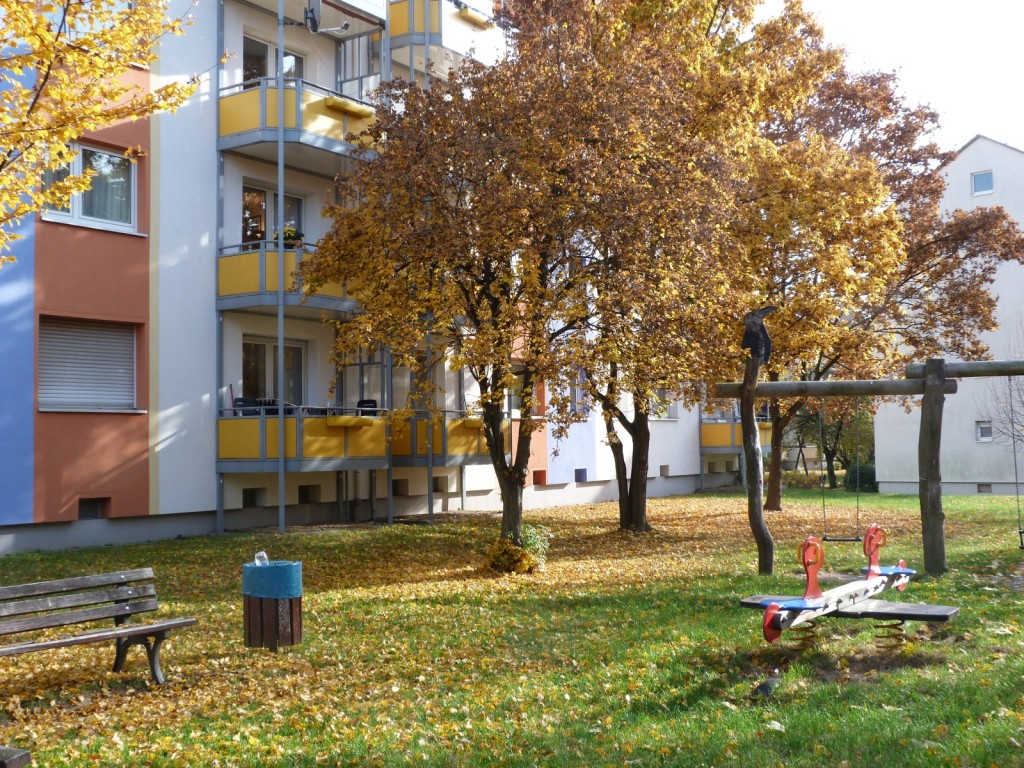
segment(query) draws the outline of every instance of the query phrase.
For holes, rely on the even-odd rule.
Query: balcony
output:
[[[275,241],[261,241],[252,243],[226,247],[222,249],[217,262],[217,309],[223,311],[264,307],[276,307],[278,300],[279,272],[279,253]],[[354,286],[331,284],[323,286],[314,294],[307,294],[297,280],[295,272],[304,255],[316,252],[313,246],[293,245],[284,249],[284,268],[285,274],[284,305],[315,312],[328,311],[351,312],[359,306],[351,291]]]
[[[425,414],[418,414],[403,425],[395,428],[392,443],[392,454],[395,466],[425,466],[428,462],[436,466],[452,466],[489,463],[490,459],[484,435],[482,418],[477,415],[459,411],[446,411],[443,423],[432,422]],[[506,422],[506,441],[509,432]]]
[[[733,454],[743,452],[743,447],[741,426],[738,421],[725,421],[723,422],[705,422],[700,425],[700,442],[701,452],[705,454]],[[770,443],[772,428],[770,423],[758,421],[760,443],[765,446]]]
[[[387,420],[380,415],[368,415],[355,409],[310,407],[284,404],[284,442],[285,470],[291,472],[386,468],[390,459],[395,466],[426,466],[428,462],[428,435],[431,431],[431,422],[414,418],[404,425],[394,428],[389,450],[389,429]],[[280,416],[275,401],[239,401],[232,408],[222,409],[218,421],[218,472],[263,472],[276,470],[278,465]],[[446,412],[444,424],[432,424],[431,462],[435,466],[453,466],[488,463],[489,457],[480,419],[462,412]]]
[[[352,154],[354,147],[347,139],[349,134],[358,134],[370,126],[374,118],[374,109],[364,101],[298,79],[284,78],[284,140],[287,145],[285,152],[289,166],[308,171],[322,173],[326,170],[332,175],[338,164],[338,157]],[[218,147],[220,151],[231,151],[268,162],[277,162],[278,116],[278,78],[261,78],[220,89],[219,114],[220,125]]]
[[[284,450],[286,471],[338,471],[348,469],[386,468],[388,456],[388,429],[386,420],[378,416],[364,416],[340,414],[331,409],[284,405]],[[218,423],[218,472],[262,472],[275,470],[278,466],[280,418],[277,405],[241,405],[222,410]]]

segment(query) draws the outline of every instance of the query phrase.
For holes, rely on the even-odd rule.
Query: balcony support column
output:
[[[284,88],[284,0],[278,0],[278,12],[277,59],[276,70],[278,103],[277,150],[277,201],[275,215],[277,230],[278,279],[277,294],[277,364],[278,446],[278,519],[278,532],[284,535],[286,526],[285,416],[284,401],[284,315],[285,264],[284,243],[284,187],[285,183],[284,154],[285,97]]]

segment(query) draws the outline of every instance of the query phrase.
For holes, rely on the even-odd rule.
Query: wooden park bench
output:
[[[114,672],[123,671],[129,647],[137,644],[145,647],[152,676],[157,685],[165,682],[160,666],[159,650],[170,631],[195,624],[197,619],[187,618],[170,619],[148,623],[132,623],[132,616],[158,609],[153,568],[138,569],[25,584],[0,587],[0,636],[33,633],[32,639],[0,647],[0,656],[10,656],[90,643],[115,642]],[[113,618],[114,627],[87,628],[74,634],[55,637],[40,631],[64,627],[82,627]]]

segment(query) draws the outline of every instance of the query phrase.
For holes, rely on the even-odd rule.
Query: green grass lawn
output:
[[[877,650],[871,622],[825,619],[818,624],[818,648],[801,652],[764,643],[759,612],[738,608],[738,598],[754,593],[801,593],[802,581],[794,551],[806,535],[823,533],[821,492],[787,490],[785,511],[767,513],[776,544],[776,576],[758,577],[743,493],[729,492],[651,501],[651,535],[618,533],[617,509],[606,504],[527,512],[527,522],[548,526],[555,534],[543,574],[503,577],[486,569],[482,552],[500,530],[496,516],[463,516],[429,525],[362,526],[251,533],[0,558],[0,582],[12,583],[149,565],[155,567],[163,615],[198,617],[198,626],[173,633],[162,652],[167,685],[151,687],[144,652],[133,648],[126,673],[111,674],[112,648],[88,646],[0,659],[0,743],[29,749],[40,766],[302,766],[329,765],[518,766],[1007,766],[1024,765],[1024,636],[1020,622],[1024,591],[1024,553],[1018,547],[1016,503],[1012,497],[962,497],[945,499],[949,573],[941,579],[918,577],[898,599],[960,606],[961,614],[949,625],[907,624],[907,643],[897,650]],[[275,558],[303,561],[305,642],[277,653],[243,647],[240,568],[260,548]],[[830,534],[877,522],[890,532],[882,564],[904,559],[921,569],[920,521],[915,497],[861,494],[827,493]],[[858,543],[826,544],[826,570],[856,573],[864,562]],[[751,691],[776,668],[782,680],[769,700],[752,697]]]

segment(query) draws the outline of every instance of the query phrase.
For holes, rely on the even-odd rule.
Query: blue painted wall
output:
[[[30,215],[10,228],[23,238],[14,242],[11,253],[17,261],[0,266],[0,525],[25,524],[33,522],[35,350],[35,246],[34,239],[35,217]]]

